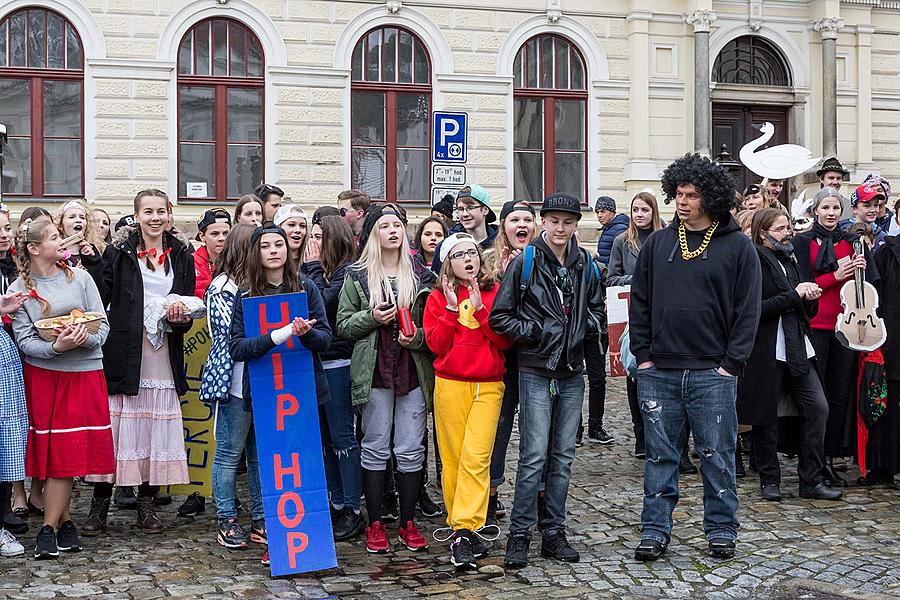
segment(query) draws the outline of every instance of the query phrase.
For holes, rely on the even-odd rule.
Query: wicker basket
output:
[[[51,325],[55,321],[71,321],[70,315],[62,315],[56,317],[38,320],[34,325],[41,337],[48,342],[54,342],[59,335],[55,330],[58,325]],[[99,330],[102,323],[103,314],[95,312],[86,312],[85,316],[88,320],[82,323],[87,329],[89,334],[96,334]]]

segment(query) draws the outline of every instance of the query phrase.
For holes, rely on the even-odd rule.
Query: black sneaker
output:
[[[64,552],[79,552],[83,549],[78,536],[77,529],[72,521],[68,520],[61,524],[56,534],[56,541],[58,550]]]
[[[44,525],[39,531],[36,538],[36,543],[33,557],[37,560],[45,560],[55,558],[59,556],[59,550],[57,544],[57,539],[56,534],[52,526],[48,525]]]
[[[434,517],[443,514],[443,510],[441,506],[433,501],[429,496],[425,485],[421,485],[418,497],[418,507],[422,514],[427,517]]]
[[[384,495],[382,509],[382,522],[387,523],[395,522],[399,517],[398,500],[396,492],[386,492]]]
[[[21,535],[27,533],[29,529],[29,526],[27,521],[10,511],[4,514],[2,523],[0,523],[0,529],[4,529],[15,535]]]
[[[451,563],[458,569],[475,569],[477,566],[471,540],[472,532],[466,529],[462,529],[455,532],[453,539],[450,545],[451,551]]]
[[[736,544],[734,540],[718,538],[718,539],[709,540],[708,547],[708,552],[711,557],[725,559],[729,559],[734,557]]]
[[[692,463],[687,453],[683,453],[680,461],[678,469],[680,474],[690,475],[691,474],[697,474],[699,471],[697,467]]]
[[[250,541],[257,544],[266,545],[268,544],[267,539],[267,532],[265,519],[258,519],[251,522],[251,526]]]
[[[177,509],[177,514],[182,517],[191,517],[201,513],[205,512],[205,497],[201,496],[198,492],[194,492],[186,498],[185,502]]]
[[[633,456],[638,459],[646,459],[646,450],[644,433],[643,429],[635,429],[635,440]]]
[[[507,514],[507,510],[505,506],[499,498],[499,495],[497,498],[495,515],[499,519],[503,519]]]
[[[487,525],[497,525],[498,523],[496,512],[498,501],[497,495],[489,495],[488,503],[486,512],[485,523]]]
[[[551,535],[543,534],[541,548],[541,555],[545,557],[567,562],[580,562],[580,555],[571,545],[568,541],[564,530],[561,530]]]
[[[512,535],[508,538],[504,560],[504,566],[511,569],[519,569],[528,566],[528,553],[531,541],[529,535],[520,533]]]
[[[163,494],[157,493],[153,499],[153,505],[157,507],[167,506],[173,502],[173,497],[169,494]]]
[[[227,519],[218,523],[218,527],[217,540],[219,544],[228,549],[238,549],[247,547],[248,543],[248,536],[244,529],[236,519]]]
[[[130,486],[126,486],[124,487],[116,487],[114,497],[115,506],[119,509],[124,510],[137,510],[137,500],[134,488]]]
[[[473,553],[476,559],[480,559],[486,557],[493,546],[492,539],[499,537],[500,531],[499,526],[486,524],[483,528],[474,532],[470,537]],[[486,531],[495,532],[497,533],[489,538],[483,537]]]
[[[335,541],[345,541],[357,537],[365,530],[366,524],[361,514],[356,512],[350,506],[345,506],[338,514],[337,518],[333,521],[333,536]]]
[[[576,438],[575,445],[578,449],[578,447],[582,447],[583,443],[583,438],[584,430],[583,426],[579,426],[579,427],[576,433]]]
[[[601,427],[598,436],[597,440],[600,444],[607,445],[611,444],[615,442],[615,440],[605,429]]]
[[[645,562],[654,561],[660,558],[666,551],[667,545],[653,539],[646,538],[642,538],[639,545],[635,550],[634,557],[637,561]]]

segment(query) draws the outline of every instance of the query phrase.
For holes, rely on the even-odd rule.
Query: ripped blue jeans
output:
[[[644,498],[642,516],[642,537],[668,544],[672,528],[672,515],[679,498],[678,469],[682,449],[685,445],[689,423],[701,459],[700,470],[703,482],[704,530],[708,539],[736,539],[739,523],[736,515],[739,504],[736,488],[734,467],[737,430],[736,393],[737,378],[720,375],[715,369],[695,370],[679,370],[651,368],[637,370],[637,392],[643,420],[647,455],[644,474]]]

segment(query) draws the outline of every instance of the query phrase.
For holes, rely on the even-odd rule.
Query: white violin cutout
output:
[[[770,141],[774,134],[774,126],[769,122],[765,122],[761,128],[762,136],[753,140],[742,147],[739,153],[740,160],[747,169],[760,176],[772,179],[785,179],[804,173],[819,163],[822,158],[811,158],[811,151],[799,145],[785,144],[768,148],[757,152],[756,150]]]

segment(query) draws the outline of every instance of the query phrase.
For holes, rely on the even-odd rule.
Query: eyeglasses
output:
[[[476,249],[471,249],[469,250],[456,252],[450,255],[449,258],[454,260],[458,260],[467,257],[472,258],[476,258],[479,254]]]
[[[564,295],[572,294],[574,290],[574,285],[567,268],[565,267],[559,267],[557,270],[556,285],[561,290]]]
[[[457,213],[472,213],[477,210],[484,207],[480,206],[464,206],[460,205],[455,208]]]

